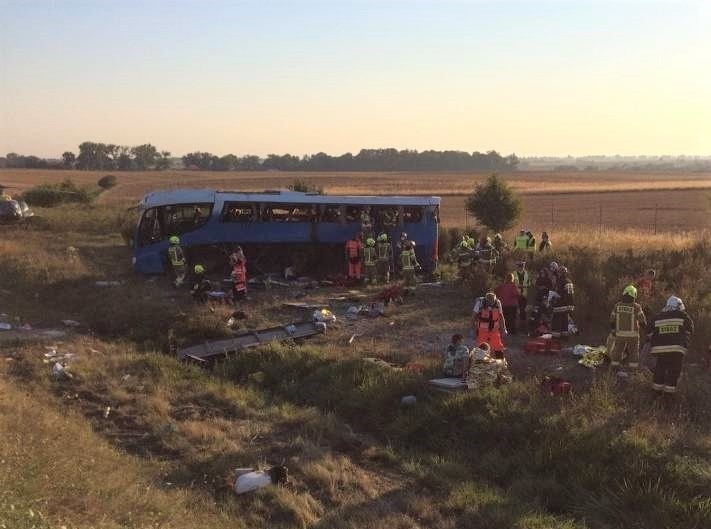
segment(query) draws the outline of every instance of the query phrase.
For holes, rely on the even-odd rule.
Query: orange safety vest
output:
[[[351,239],[346,242],[346,250],[347,256],[353,263],[359,259],[362,247],[362,243],[355,239]]]
[[[501,316],[500,312],[497,308],[485,307],[480,310],[478,320],[478,330],[485,332],[499,331],[500,327]]]

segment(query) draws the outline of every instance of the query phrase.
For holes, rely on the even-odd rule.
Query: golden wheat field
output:
[[[521,224],[535,230],[571,228],[578,226],[641,230],[651,232],[700,230],[708,227],[708,196],[711,192],[711,173],[627,172],[568,172],[524,171],[500,175],[522,196],[524,208]],[[153,171],[124,173],[116,172],[119,185],[101,195],[100,201],[120,202],[137,200],[149,191],[177,187],[195,187],[245,191],[285,188],[298,179],[322,188],[327,194],[402,194],[435,195],[443,197],[441,217],[443,226],[474,226],[474,220],[466,214],[465,200],[476,184],[486,178],[488,174],[451,172],[327,172],[321,173],[291,172],[209,172],[172,170],[160,172]],[[1,170],[0,183],[11,188],[10,192],[18,193],[34,185],[70,178],[80,185],[92,185],[108,172],[94,171]]]

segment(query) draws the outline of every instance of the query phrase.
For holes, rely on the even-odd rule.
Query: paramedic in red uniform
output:
[[[361,233],[357,233],[354,237],[346,242],[345,252],[347,264],[347,279],[353,279],[360,280],[362,276],[362,266],[363,246]]]
[[[247,293],[247,279],[246,258],[242,249],[239,245],[230,256],[230,263],[232,267],[231,278],[233,282],[233,300],[236,301],[245,298]]]
[[[475,303],[473,313],[473,327],[476,334],[475,346],[479,346],[484,343],[489,344],[493,353],[494,358],[504,358],[504,345],[502,339],[502,333],[507,334],[506,325],[501,302],[493,292],[489,292],[483,297],[478,298]]]

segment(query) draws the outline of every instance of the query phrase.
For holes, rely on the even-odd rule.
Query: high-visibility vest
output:
[[[346,242],[346,253],[348,258],[353,261],[357,260],[360,256],[360,252],[362,248],[362,243],[355,239],[351,239]]]
[[[180,266],[184,266],[186,262],[181,246],[173,245],[168,248],[168,253],[171,263],[172,267]]]
[[[416,256],[413,248],[408,250],[403,250],[400,255],[402,270],[412,270],[417,264]]]
[[[376,262],[376,248],[369,246],[364,247],[364,264],[367,266],[374,266]]]
[[[528,241],[529,239],[527,235],[520,235],[515,238],[514,249],[519,249],[526,250],[528,246]]]
[[[529,276],[528,271],[523,271],[523,280],[521,280],[521,277],[518,271],[514,271],[514,282],[519,291],[522,295],[526,293],[525,292],[531,285]]]
[[[639,323],[645,319],[640,305],[636,303],[632,303],[618,302],[613,309],[611,316],[615,323],[615,332],[617,337],[639,337]]]
[[[478,329],[487,332],[498,331],[500,328],[501,315],[498,308],[486,306],[479,311],[478,320]]]
[[[391,253],[391,246],[389,240],[384,242],[377,242],[377,252],[378,260],[389,260]]]

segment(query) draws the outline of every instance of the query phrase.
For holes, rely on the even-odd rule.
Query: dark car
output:
[[[12,200],[0,200],[0,224],[18,224],[27,222],[34,214],[32,211],[24,201]]]

